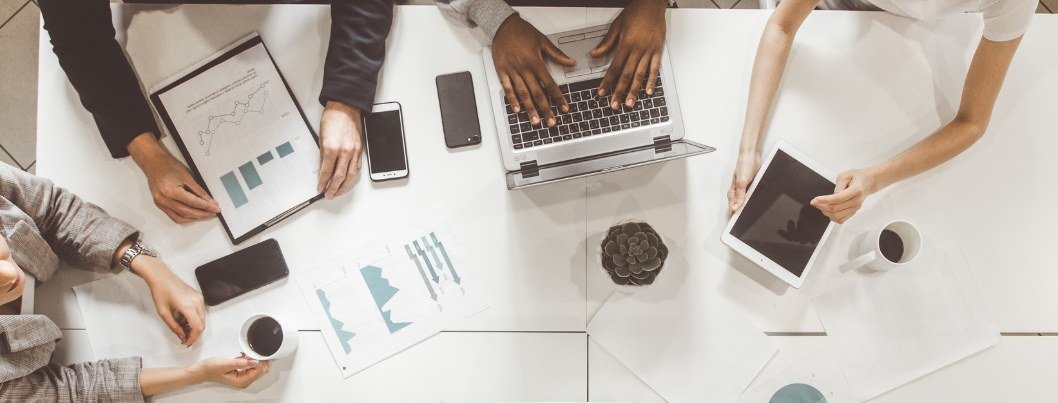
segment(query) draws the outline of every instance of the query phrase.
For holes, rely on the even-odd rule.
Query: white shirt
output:
[[[1037,5],[1037,0],[868,0],[873,4],[886,11],[896,14],[920,20],[932,20],[955,14],[959,14],[967,12],[981,12],[984,19],[984,37],[989,40],[999,42],[1013,40],[1023,35],[1027,30],[1030,24]]]

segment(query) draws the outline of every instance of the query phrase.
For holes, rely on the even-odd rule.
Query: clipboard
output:
[[[150,101],[162,121],[167,132],[172,135],[178,148],[185,160],[191,173],[197,182],[215,199],[214,192],[208,185],[177,127],[161,99],[162,95],[234,57],[259,45],[263,47],[280,81],[311,136],[318,150],[319,144],[319,137],[312,127],[291,89],[259,33],[253,32],[195,65],[151,88]],[[234,234],[223,212],[217,215],[232,244],[237,245],[251,238],[324,197],[321,192],[295,205],[239,236]],[[247,155],[247,159],[253,159],[254,155]]]

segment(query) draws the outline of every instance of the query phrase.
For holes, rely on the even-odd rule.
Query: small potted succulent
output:
[[[628,222],[612,226],[608,231],[601,244],[602,249],[601,260],[602,266],[615,284],[634,287],[652,284],[662,269],[668,254],[668,250],[658,233],[648,224],[644,222]]]

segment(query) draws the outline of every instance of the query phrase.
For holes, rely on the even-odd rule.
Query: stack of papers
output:
[[[1000,339],[998,328],[989,317],[984,297],[972,273],[962,248],[952,240],[934,250],[926,250],[914,261],[907,265],[873,277],[864,278],[847,287],[836,290],[815,299],[813,303],[827,334],[830,347],[856,397],[865,401],[998,343]]]
[[[591,337],[661,396],[671,402],[729,402],[739,395],[778,350],[767,336],[739,314],[730,303],[714,294],[695,273],[670,267],[655,283],[632,294],[616,291],[588,325],[588,333]]]
[[[344,377],[348,377],[386,358],[430,337],[489,306],[466,258],[466,253],[454,233],[445,210],[435,207],[394,228],[390,233],[376,234],[372,242],[349,250],[297,278],[309,307],[320,324],[325,341]]]

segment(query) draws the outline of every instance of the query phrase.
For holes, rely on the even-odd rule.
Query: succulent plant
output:
[[[663,267],[668,254],[668,250],[655,230],[648,223],[637,223],[631,222],[611,227],[602,242],[602,265],[616,284],[638,286],[652,284]]]

